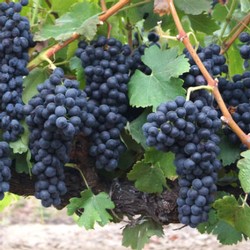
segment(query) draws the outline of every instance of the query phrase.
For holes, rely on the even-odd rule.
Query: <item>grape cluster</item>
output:
[[[8,3],[4,2],[0,3],[0,81],[0,127],[3,131],[3,139],[8,142],[11,141],[16,141],[21,133],[23,132],[23,128],[19,121],[24,118],[23,113],[22,91],[23,77],[28,74],[27,64],[29,59],[28,53],[28,49],[34,45],[30,31],[30,27],[28,19],[20,15],[21,8],[29,3],[23,0],[18,3],[10,2]]]
[[[85,89],[89,103],[92,104],[92,112],[94,115],[98,124],[97,128],[90,137],[92,144],[90,150],[90,154],[96,158],[96,167],[99,169],[104,169],[110,171],[117,168],[120,154],[124,151],[125,147],[120,138],[120,134],[127,121],[125,117],[128,107],[128,100],[127,93],[128,89],[127,85],[130,75],[130,67],[129,56],[131,51],[128,45],[124,45],[119,41],[113,38],[106,38],[101,36],[89,44],[84,41],[80,42],[76,54],[81,60],[85,74],[87,83]]]
[[[9,157],[10,150],[9,147],[8,143],[4,142],[5,141],[0,141],[0,199],[1,201],[4,197],[4,193],[8,191],[9,191],[9,183],[11,176],[11,171],[10,169],[12,161],[11,160]]]
[[[240,53],[241,57],[245,60],[244,63],[244,67],[247,68],[249,67],[250,53],[250,34],[246,32],[242,32],[239,37],[239,39],[243,44],[240,48]]]
[[[177,201],[179,214],[179,219],[181,223],[195,227],[200,223],[207,220],[211,202],[213,202],[216,189],[217,172],[221,165],[217,157],[219,153],[219,149],[218,145],[220,140],[216,133],[221,127],[221,122],[215,109],[209,106],[204,106],[203,102],[199,100],[194,102],[190,101],[185,101],[184,97],[177,97],[174,101],[170,101],[162,104],[157,108],[156,112],[149,114],[147,118],[147,122],[143,126],[143,131],[146,138],[146,142],[148,146],[152,146],[161,151],[171,151],[175,153],[175,162],[177,173],[179,176],[179,184],[180,188],[179,197]]]
[[[237,74],[232,77],[232,81],[230,81],[223,77],[218,79],[218,86],[223,99],[225,103],[228,107],[232,106],[235,107],[243,103],[249,103],[250,95],[250,71],[246,71],[241,75]]]
[[[62,69],[56,68],[47,80],[43,83],[37,86],[38,94],[31,99],[28,104],[24,106],[24,111],[26,115],[26,122],[30,130],[29,145],[34,163],[32,172],[37,178],[35,186],[35,197],[42,200],[42,205],[46,207],[53,205],[55,206],[61,204],[61,197],[66,193],[67,189],[64,180],[64,165],[69,162],[69,155],[74,136],[83,131],[85,135],[92,134],[93,128],[96,124],[94,116],[88,112],[86,95],[83,91],[79,89],[79,84],[77,81],[68,79],[64,77],[64,73]]]
[[[200,47],[197,49],[197,53],[200,59],[210,74],[210,75],[214,77],[228,72],[228,66],[225,64],[226,60],[224,56],[220,54],[220,46],[215,44],[211,44],[210,46],[204,48]],[[185,89],[196,86],[206,85],[207,83],[199,68],[196,64],[189,52],[184,48],[184,54],[189,60],[190,65],[190,69],[188,73],[183,74],[181,78],[185,81],[183,85]],[[212,96],[208,92],[204,90],[196,91],[191,95],[191,100],[195,101],[196,100],[201,100],[205,105],[211,105],[213,101]]]
[[[242,130],[244,132],[249,135],[250,131],[250,104],[249,102],[247,103],[242,103],[238,105],[234,111],[233,110],[232,117],[233,119]],[[233,143],[237,144],[240,143],[240,140],[236,134],[227,126],[223,129],[223,130],[228,139]]]

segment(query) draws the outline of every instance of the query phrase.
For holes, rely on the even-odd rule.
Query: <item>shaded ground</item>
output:
[[[43,250],[48,249],[52,250],[56,249],[65,250],[77,250],[81,249],[88,250],[125,250],[129,248],[121,247],[122,235],[122,228],[125,224],[111,224],[103,228],[99,227],[94,230],[87,231],[77,226],[74,222],[73,218],[66,216],[66,210],[58,211],[52,208],[47,209],[41,208],[39,201],[28,198],[22,199],[1,214],[0,215],[0,250],[26,250],[30,249]],[[181,226],[176,224],[165,227],[165,238],[159,238],[153,237],[144,249],[147,250],[201,250],[214,250],[218,249],[223,250],[242,250],[250,249],[250,241],[241,243],[236,246],[221,246],[214,237],[209,235],[200,235],[195,229],[191,229],[187,227],[180,230],[175,230]]]

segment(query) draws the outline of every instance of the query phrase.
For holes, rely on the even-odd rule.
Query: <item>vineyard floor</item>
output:
[[[0,213],[0,250],[27,250],[31,249],[42,250],[48,249],[53,250],[57,249],[64,250],[126,250],[127,248],[121,246],[123,223],[106,225],[104,228],[98,227],[94,230],[87,231],[77,226],[74,222],[73,218],[66,216],[66,210],[58,211],[52,208],[47,209],[41,208],[38,201],[30,197],[25,199],[21,199],[9,208]],[[165,236],[162,238],[153,237],[145,247],[144,250],[202,250],[242,250],[250,249],[250,241],[241,243],[233,246],[223,246],[219,244],[215,237],[208,235],[200,235],[195,229],[185,228],[178,230],[181,225],[172,224],[164,228]]]

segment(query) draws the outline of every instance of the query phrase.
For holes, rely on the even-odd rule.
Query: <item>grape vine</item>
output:
[[[139,1],[66,1],[59,9],[54,0],[38,6],[36,1],[21,0],[0,2],[0,202],[4,203],[10,192],[25,196],[32,195],[39,199],[44,207],[67,208],[69,214],[78,216],[77,224],[91,229],[96,222],[103,226],[113,220],[120,222],[126,215],[130,223],[123,229],[124,245],[140,250],[148,241],[153,231],[158,236],[162,234],[162,224],[180,223],[205,232],[216,234],[222,244],[235,243],[250,236],[250,230],[244,226],[250,223],[249,183],[250,113],[250,74],[249,63],[250,59],[249,6],[241,1],[212,1],[200,0],[198,5],[192,0],[188,6],[185,1],[171,0]],[[140,231],[144,232],[141,243],[138,237]],[[224,236],[226,230],[234,236]],[[130,242],[131,233],[134,238]]]

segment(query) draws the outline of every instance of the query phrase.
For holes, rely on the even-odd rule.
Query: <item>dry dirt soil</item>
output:
[[[129,249],[121,246],[123,223],[106,225],[104,228],[98,227],[94,230],[87,231],[79,227],[74,223],[73,218],[67,216],[66,210],[58,211],[52,208],[46,209],[41,207],[39,201],[32,198],[21,199],[6,210],[0,213],[0,250],[27,250],[31,249],[38,250],[54,250],[56,249],[65,250],[128,250]],[[152,237],[149,243],[145,246],[144,250],[204,250],[246,250],[250,249],[250,241],[243,242],[237,245],[229,246],[222,246],[212,235],[201,235],[195,229],[185,228],[178,230],[181,225],[169,225],[164,228],[165,236],[161,238]]]

